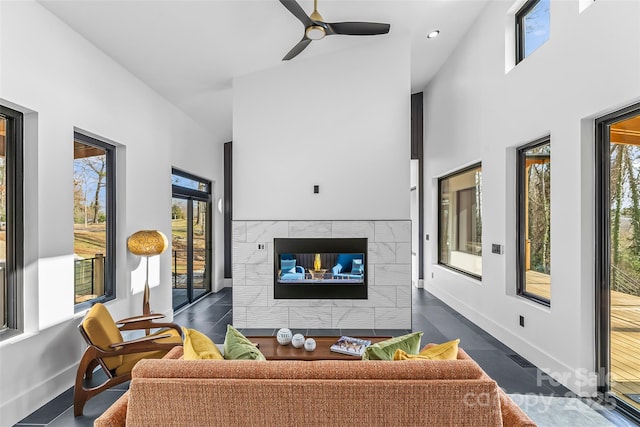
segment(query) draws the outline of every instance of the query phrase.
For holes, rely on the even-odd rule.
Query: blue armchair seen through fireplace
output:
[[[296,265],[296,259],[281,259],[281,269],[280,280],[303,280],[305,277],[305,270],[303,266]]]
[[[364,276],[364,263],[362,254],[343,254],[338,255],[336,263],[332,268],[332,275],[336,278],[360,279]]]

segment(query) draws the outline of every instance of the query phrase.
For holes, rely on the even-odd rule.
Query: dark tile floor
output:
[[[552,381],[539,381],[546,376],[535,367],[516,362],[513,357],[516,353],[426,291],[413,288],[413,331],[423,331],[422,343],[433,342],[442,342],[460,337],[462,346],[507,393],[529,393],[564,396],[570,391],[560,385],[554,385]],[[127,390],[128,382],[118,387],[105,391],[87,402],[83,416],[74,418],[72,405],[73,389],[69,389],[21,421],[15,426],[92,426],[94,419]],[[226,325],[232,323],[232,309],[231,288],[226,288],[217,293],[209,295],[198,302],[178,312],[175,316],[175,323],[198,330],[208,335],[215,343],[223,343],[226,330]],[[376,335],[395,336],[407,333],[407,330],[379,330],[365,329],[361,330],[347,329],[297,330],[293,333],[301,333],[306,336],[333,335]],[[635,425],[613,410],[600,412],[615,426],[631,426]],[[276,329],[239,329],[246,335],[275,335]]]

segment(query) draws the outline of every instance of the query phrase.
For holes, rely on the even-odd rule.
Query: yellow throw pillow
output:
[[[194,329],[190,329],[183,327],[182,328],[184,334],[183,347],[185,360],[199,360],[203,359],[224,360],[223,356],[213,341],[208,337],[202,333]]]
[[[393,360],[457,360],[458,346],[460,339],[456,339],[451,341],[450,341],[427,348],[426,348],[416,355],[408,354],[400,348],[394,354]]]

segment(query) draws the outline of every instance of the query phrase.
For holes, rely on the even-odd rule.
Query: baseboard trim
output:
[[[0,425],[14,425],[41,407],[73,386],[77,369],[77,364],[73,364],[64,370],[42,382],[33,386],[23,393],[13,397],[3,403],[0,407]]]
[[[593,397],[597,394],[596,373],[581,367],[575,368],[568,365],[538,347],[534,346],[492,319],[488,318],[469,305],[452,294],[440,288],[431,287],[428,291],[468,319],[525,358],[535,364],[537,368],[579,396],[584,397]]]

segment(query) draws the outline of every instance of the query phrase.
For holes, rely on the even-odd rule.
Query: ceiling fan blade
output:
[[[390,24],[365,22],[340,22],[338,23],[327,23],[328,29],[327,34],[354,35],[376,35],[389,33]]]
[[[302,22],[305,28],[314,24],[313,22],[298,3],[294,0],[280,0],[284,7],[288,9],[292,14]]]
[[[300,42],[297,43],[285,56],[282,60],[284,60],[283,61],[292,59],[302,52],[311,42],[312,40],[306,37],[306,35],[305,35]]]

